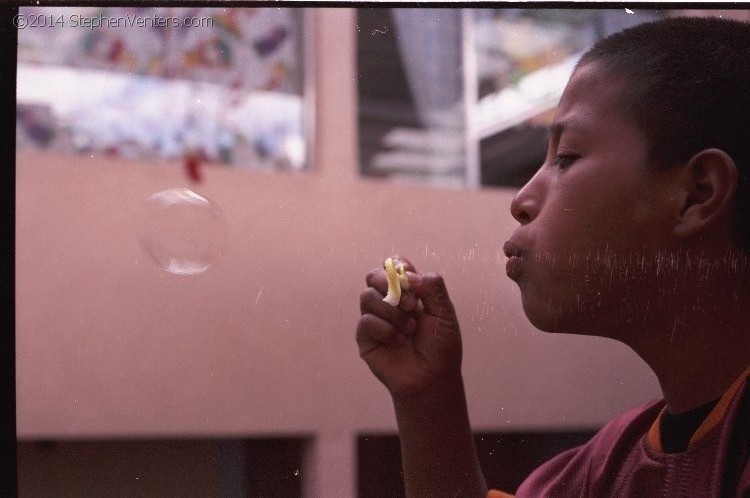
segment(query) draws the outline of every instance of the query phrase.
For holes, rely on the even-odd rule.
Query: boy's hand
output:
[[[454,308],[448,295],[442,276],[432,273],[420,275],[409,261],[395,256],[394,261],[405,265],[410,290],[402,294],[399,306],[394,307],[383,301],[388,285],[385,271],[382,266],[371,271],[366,277],[367,289],[360,295],[360,307],[362,315],[357,326],[356,338],[360,354],[378,379],[386,385],[394,399],[418,395],[443,382],[455,382],[460,379],[461,343],[459,327]]]

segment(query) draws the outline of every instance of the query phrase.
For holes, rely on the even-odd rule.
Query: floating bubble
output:
[[[220,256],[227,240],[227,223],[222,210],[213,202],[189,189],[183,188],[175,188],[161,191],[149,196],[146,200],[143,212],[143,225],[140,235],[140,245],[153,262],[163,269],[171,273],[183,275],[195,275],[205,272]]]

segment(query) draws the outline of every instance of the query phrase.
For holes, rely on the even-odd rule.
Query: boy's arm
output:
[[[402,463],[407,497],[455,497],[486,498],[487,488],[479,464],[470,427],[463,383],[460,378],[455,382],[422,394],[417,398],[400,399],[394,398],[394,404],[401,441]]]
[[[388,285],[385,271],[379,268],[367,275],[368,288],[360,296],[361,317],[357,329],[357,340],[361,356],[376,376],[388,389],[393,400],[401,440],[402,458],[406,493],[409,498],[424,497],[455,497],[486,498],[486,487],[478,462],[468,418],[465,394],[461,373],[461,343],[459,326],[454,309],[441,276],[434,274],[419,275],[406,261],[410,292],[402,295],[396,306],[383,301]]]

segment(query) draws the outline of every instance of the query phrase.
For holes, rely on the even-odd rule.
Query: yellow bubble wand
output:
[[[398,306],[401,297],[402,291],[409,291],[409,284],[405,272],[405,268],[403,264],[395,265],[393,258],[387,258],[384,263],[388,284],[388,290],[386,295],[383,300],[392,306]]]

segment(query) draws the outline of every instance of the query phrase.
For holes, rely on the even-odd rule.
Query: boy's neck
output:
[[[702,298],[711,301],[713,312],[695,307],[681,313],[677,319],[671,318],[671,324],[665,323],[654,324],[643,336],[659,339],[629,345],[651,366],[658,379],[669,411],[676,414],[690,410],[720,397],[750,364],[750,313],[745,306],[738,307],[730,305],[723,307],[721,297],[714,296]]]
[[[747,368],[750,364],[745,361],[744,366],[740,367],[736,364],[725,363],[714,368],[697,367],[684,373],[677,374],[671,373],[667,375],[657,373],[666,404],[669,413],[677,415],[691,410],[721,397],[728,388]]]

